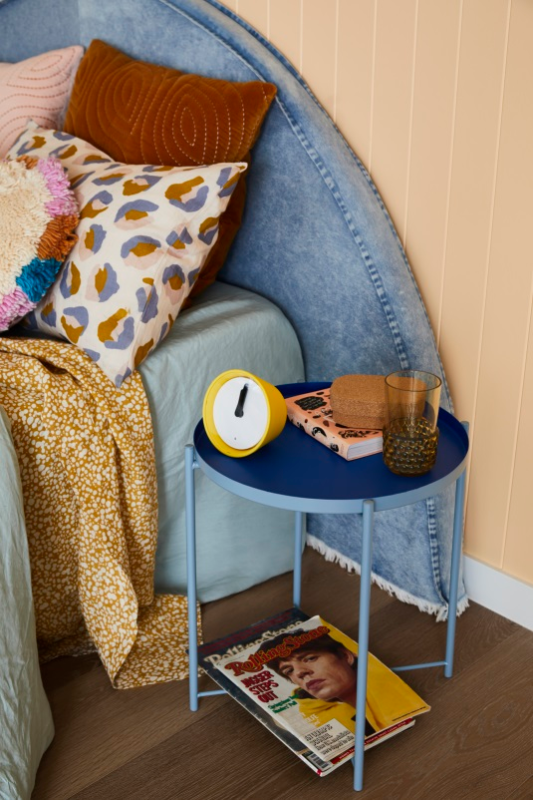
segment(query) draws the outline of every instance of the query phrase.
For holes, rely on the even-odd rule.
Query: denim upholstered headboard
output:
[[[103,39],[134,57],[201,74],[233,80],[266,80],[278,85],[278,94],[252,154],[245,219],[220,277],[266,296],[282,309],[295,328],[302,347],[308,380],[327,380],[346,373],[384,373],[400,368],[415,367],[443,375],[430,323],[397,234],[370,177],[298,74],[276,49],[232,13],[213,0],[0,0],[0,60],[15,61],[50,49],[76,43],[87,46],[93,38]],[[403,530],[408,541],[416,530],[429,541],[425,557],[430,565],[438,548],[448,569],[448,543],[440,528],[449,522],[450,496],[395,513],[384,512],[376,524],[376,546],[378,559],[383,534],[383,560],[390,558],[387,530],[397,538]],[[424,590],[435,605],[443,605],[446,578],[431,567],[433,586]],[[326,518],[308,524],[317,537],[331,525]],[[445,381],[442,404],[450,410],[451,403]],[[348,557],[358,560],[357,544]]]
[[[278,85],[278,95],[253,154],[245,221],[222,275],[225,280],[256,290],[280,306],[296,327],[304,353],[308,379],[327,379],[346,372],[378,373],[412,365],[440,372],[434,341],[418,292],[390,220],[368,176],[335,127],[292,68],[274,48],[221,7],[204,0],[9,0],[0,4],[0,60],[14,61],[57,47],[78,43],[86,46],[94,38],[102,38],[133,56],[192,72],[235,80],[265,79]]]

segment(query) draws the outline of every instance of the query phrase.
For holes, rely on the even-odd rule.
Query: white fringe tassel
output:
[[[385,590],[389,595],[394,596],[403,602],[417,606],[420,611],[436,616],[436,622],[446,621],[448,616],[448,605],[444,606],[421,599],[402,589],[372,572],[371,579],[379,588]],[[337,563],[348,571],[360,575],[361,571],[360,565],[327,545],[321,540],[307,533],[306,544],[323,555],[326,561]],[[461,615],[469,605],[466,595],[458,604],[457,611],[457,616]]]

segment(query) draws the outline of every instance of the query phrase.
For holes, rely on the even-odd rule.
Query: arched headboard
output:
[[[371,178],[297,72],[276,49],[229,10],[212,0],[0,0],[0,60],[16,61],[47,50],[76,43],[87,46],[93,38],[103,39],[132,56],[195,73],[237,81],[264,80],[277,84],[278,93],[253,152],[244,222],[220,276],[224,280],[264,294],[281,308],[295,328],[302,347],[308,380],[327,380],[346,373],[383,373],[412,366],[444,376],[433,333],[418,289],[395,229]],[[441,616],[446,615],[453,489],[441,496],[397,512],[383,512],[376,518],[373,572],[378,582],[404,599]],[[351,567],[360,562],[360,522],[348,517],[309,517],[308,527],[313,545]],[[451,411],[451,401],[445,380],[442,405]]]

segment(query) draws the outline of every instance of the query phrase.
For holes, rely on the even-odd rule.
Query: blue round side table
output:
[[[374,512],[404,506],[433,496],[456,481],[448,620],[445,660],[398,667],[395,671],[442,666],[446,677],[452,677],[465,491],[466,463],[469,444],[466,423],[461,423],[452,415],[441,408],[438,421],[440,433],[436,464],[423,476],[398,476],[389,471],[383,462],[381,453],[348,462],[325,447],[313,441],[309,435],[288,422],[279,437],[249,457],[236,459],[223,455],[210,443],[201,420],[194,431],[194,445],[186,445],[186,509],[190,706],[192,711],[197,710],[199,696],[225,693],[221,691],[198,693],[198,670],[196,604],[196,549],[194,471],[198,467],[214,482],[224,489],[246,499],[295,512],[293,603],[299,608],[301,596],[301,562],[304,513],[362,514],[363,520],[358,647],[358,662],[356,719],[364,719],[366,701],[373,519]],[[360,791],[363,786],[364,744],[364,726],[356,726],[354,762],[354,789]],[[329,388],[330,382],[284,384],[278,387],[285,397]]]

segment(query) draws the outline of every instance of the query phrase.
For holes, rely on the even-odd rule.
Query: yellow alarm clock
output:
[[[284,428],[287,416],[285,400],[282,394],[275,386],[246,371],[234,369],[222,373],[211,383],[204,397],[203,410],[204,427],[211,442],[223,454],[234,457],[243,457],[251,454],[278,436]]]

